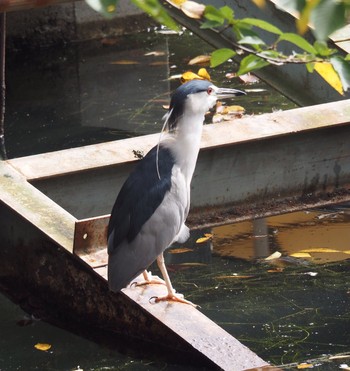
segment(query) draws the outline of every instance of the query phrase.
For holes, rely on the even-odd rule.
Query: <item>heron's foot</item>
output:
[[[151,284],[160,284],[164,285],[166,284],[164,280],[157,276],[153,276],[151,272],[144,271],[143,274],[144,279],[143,281],[135,282],[132,283],[131,286],[143,286]]]
[[[200,307],[190,301],[186,300],[182,294],[180,294],[173,292],[175,293],[168,293],[168,295],[160,297],[156,297],[156,296],[150,298],[150,302],[153,303],[158,303],[164,301],[177,302],[190,305],[194,307]]]

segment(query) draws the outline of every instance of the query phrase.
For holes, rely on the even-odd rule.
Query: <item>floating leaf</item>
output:
[[[187,71],[181,75],[181,83],[184,83],[188,81],[195,80],[193,79],[205,80],[206,78],[195,73],[191,71]]]
[[[41,351],[45,351],[49,350],[52,346],[50,344],[44,343],[38,343],[34,345],[35,348]]]
[[[118,61],[114,61],[110,62],[110,64],[117,65],[135,65],[139,64],[139,62],[134,60],[116,60]]]
[[[236,53],[234,50],[227,48],[216,49],[211,55],[211,57],[210,64],[211,62],[211,67],[215,67],[225,62],[229,59],[236,55]]]
[[[175,254],[179,254],[183,253],[192,252],[193,250],[194,249],[186,248],[176,248],[168,250],[168,253]]]
[[[281,273],[285,270],[284,269],[283,267],[278,267],[274,269],[270,269],[266,271],[269,273]]]
[[[200,68],[198,72],[198,76],[199,76],[209,81],[211,81],[211,78],[209,74],[205,68]]]
[[[190,65],[203,64],[207,64],[209,63],[211,58],[210,55],[200,55],[192,59],[187,63]]]
[[[290,254],[291,257],[300,258],[311,258],[311,255],[309,253],[305,252],[298,252]]]
[[[245,108],[241,106],[237,105],[227,106],[218,105],[220,106],[217,106],[216,112],[221,114],[224,115],[230,115],[241,114],[245,112]]]
[[[197,244],[203,243],[211,239],[214,236],[211,234],[208,233],[204,234],[204,237],[198,238],[196,241]]]
[[[279,252],[277,251],[275,252],[269,256],[264,259],[265,260],[267,261],[277,259],[281,257],[283,255]]]
[[[239,78],[242,81],[247,84],[251,84],[258,83],[260,81],[259,78],[254,75],[250,73],[248,73],[246,74],[240,75]]]
[[[297,369],[306,369],[313,368],[314,366],[313,364],[307,363],[302,363],[297,365]]]
[[[255,277],[252,275],[240,275],[235,274],[231,275],[226,275],[214,277],[217,279],[246,279]]]
[[[341,251],[333,249],[328,248],[324,248],[320,247],[318,248],[314,248],[304,249],[299,252],[308,253],[334,253],[341,252]]]
[[[319,75],[330,85],[340,94],[344,94],[342,83],[338,74],[335,70],[332,64],[328,62],[319,62],[314,64],[314,68]]]

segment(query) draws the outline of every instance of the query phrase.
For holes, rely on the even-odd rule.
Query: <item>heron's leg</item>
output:
[[[168,293],[166,296],[162,297],[155,297],[155,302],[166,301],[174,301],[192,305],[193,306],[198,306],[189,301],[185,299],[184,298],[182,294],[178,294],[174,289],[171,283],[165,264],[163,253],[158,256],[157,261],[158,266],[160,270],[165,281]]]
[[[166,282],[159,277],[157,276],[153,276],[151,272],[149,272],[146,270],[144,270],[142,274],[144,278],[144,281],[136,282],[134,282],[130,285],[135,286],[142,286],[150,284],[166,284]]]

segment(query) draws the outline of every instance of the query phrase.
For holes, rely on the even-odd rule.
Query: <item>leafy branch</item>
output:
[[[220,33],[231,31],[233,36],[231,43],[231,48],[223,48],[214,51],[211,56],[211,67],[215,67],[236,56],[240,56],[240,65],[236,75],[245,74],[270,65],[303,64],[310,73],[315,71],[319,74],[335,89],[342,94],[350,88],[350,55],[343,56],[338,50],[329,46],[327,42],[329,35],[345,25],[350,14],[350,0],[278,0],[277,5],[294,12],[298,15],[296,23],[297,33],[285,32],[269,22],[260,19],[250,18],[236,19],[234,9],[226,5],[219,8],[209,5],[205,5],[189,0],[166,0],[172,5],[182,10],[186,16],[196,19],[201,23],[201,29],[213,29]],[[158,0],[130,0],[162,24],[172,29],[178,30],[178,26],[162,6]],[[85,0],[94,8],[109,17],[115,12],[117,0]],[[309,23],[313,24],[312,30],[316,41],[312,44],[302,36],[308,29]],[[262,8],[265,4],[265,0],[251,0]],[[282,51],[285,46],[289,46],[290,55]]]

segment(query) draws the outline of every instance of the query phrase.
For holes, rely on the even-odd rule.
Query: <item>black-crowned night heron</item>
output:
[[[108,229],[108,276],[109,286],[112,291],[118,291],[125,287],[142,272],[145,279],[144,283],[165,283],[168,294],[163,297],[157,297],[154,301],[168,300],[189,303],[182,295],[176,293],[172,286],[164,263],[163,252],[174,242],[185,242],[189,236],[189,229],[185,224],[190,205],[190,185],[199,152],[202,130],[205,113],[214,106],[217,100],[245,94],[240,90],[219,88],[208,81],[202,80],[192,80],[177,88],[172,97],[168,113],[164,116],[166,129],[159,142],[137,165],[124,184],[118,196],[112,211]],[[150,276],[146,270],[156,259],[164,280]]]

